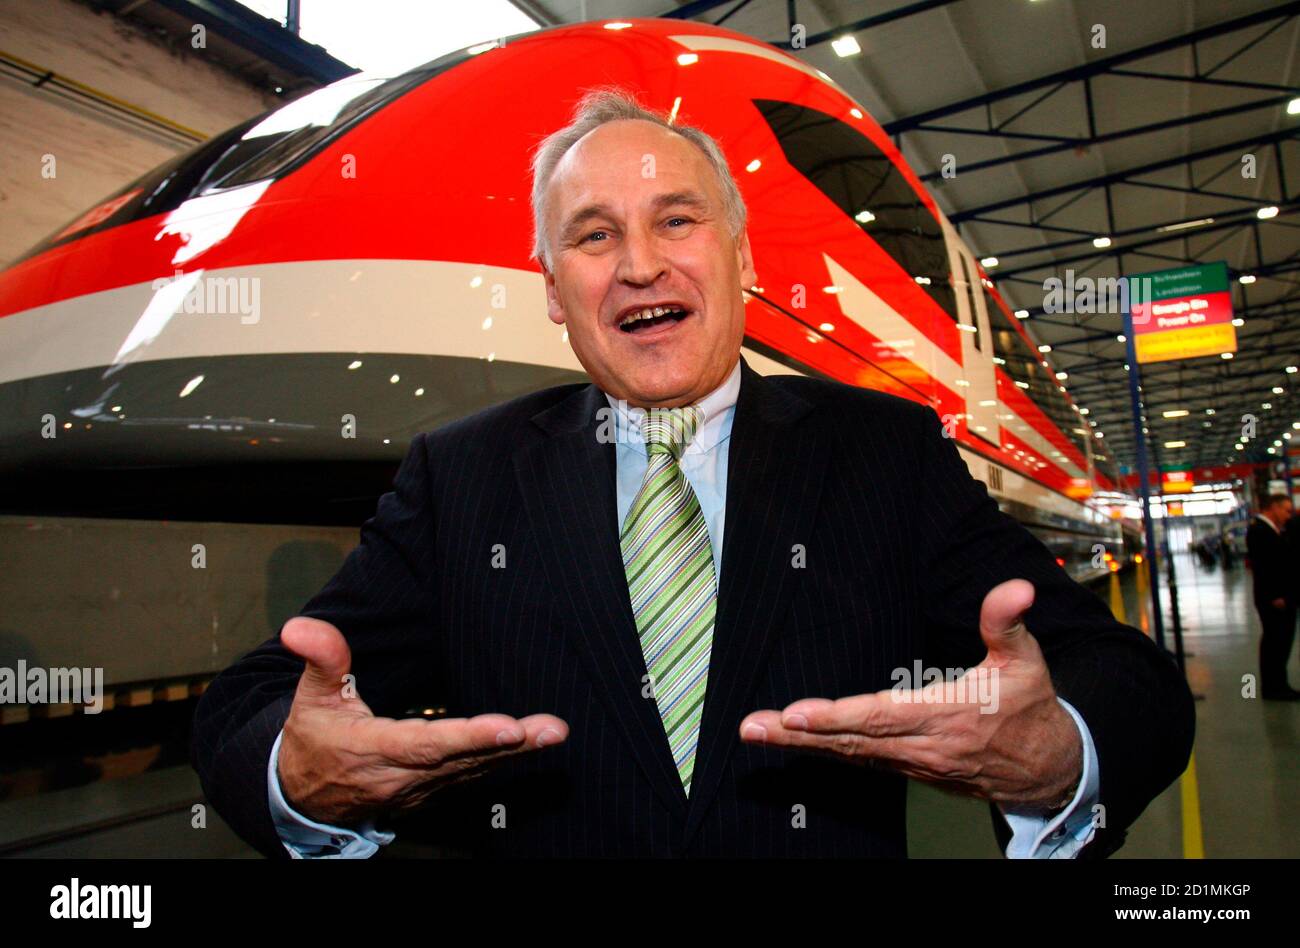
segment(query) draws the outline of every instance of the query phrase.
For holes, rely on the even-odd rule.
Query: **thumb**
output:
[[[980,611],[980,633],[991,658],[1010,660],[1030,660],[1042,654],[1023,622],[1023,615],[1033,603],[1035,592],[1032,583],[1022,579],[1012,579],[997,585],[986,594]]]
[[[287,621],[281,632],[281,642],[290,651],[306,661],[306,666],[299,683],[295,700],[336,703],[345,684],[344,677],[350,670],[350,650],[341,632],[333,625],[322,620],[299,616]]]

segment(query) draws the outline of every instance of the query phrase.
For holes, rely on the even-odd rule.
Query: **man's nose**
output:
[[[637,285],[651,285],[668,270],[658,242],[652,234],[638,228],[629,231],[624,242],[617,272],[618,280]]]

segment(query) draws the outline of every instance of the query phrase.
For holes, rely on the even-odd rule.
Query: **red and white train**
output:
[[[399,76],[353,76],[222,133],[127,186],[0,273],[0,475],[9,486],[6,512],[263,523],[358,523],[370,514],[412,435],[515,395],[584,377],[562,330],[546,318],[542,276],[530,257],[529,155],[542,136],[567,122],[576,99],[590,86],[618,85],[720,140],[745,197],[758,282],[748,297],[745,357],[758,371],[814,374],[928,403],[954,423],[961,452],[1006,510],[1030,526],[1078,579],[1098,574],[1095,544],[1121,557],[1125,535],[1096,499],[1117,486],[1093,448],[1088,425],[943,213],[877,123],[826,74],[745,35],[694,22],[638,20],[566,26],[513,38],[485,51],[456,53]],[[340,437],[345,414],[353,418],[355,438]]]

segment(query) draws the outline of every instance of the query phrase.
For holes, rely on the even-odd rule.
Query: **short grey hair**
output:
[[[676,124],[660,114],[645,108],[630,94],[618,87],[603,87],[587,91],[576,105],[570,124],[549,135],[537,147],[532,160],[533,257],[550,269],[551,262],[545,226],[548,185],[557,165],[570,148],[588,133],[609,122],[624,120],[643,120],[678,133],[701,150],[716,174],[723,198],[726,220],[733,237],[738,237],[746,225],[747,211],[739,189],[731,173],[721,148],[711,136],[696,127]]]

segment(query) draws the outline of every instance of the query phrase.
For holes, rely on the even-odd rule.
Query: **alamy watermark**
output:
[[[0,667],[0,704],[85,704],[85,714],[98,714],[104,709],[104,668],[55,667],[51,668],[28,667],[25,660],[18,660],[16,668]]]
[[[165,308],[174,313],[213,315],[239,315],[242,325],[256,324],[260,319],[260,277],[206,276],[202,270],[187,274],[178,268],[172,277],[164,277],[153,280],[151,286],[156,293],[166,293]]]
[[[979,666],[970,669],[925,667],[918,658],[910,669],[905,666],[894,669],[892,676],[891,699],[897,703],[969,703],[979,705],[980,714],[996,713],[999,705],[998,690],[998,668]]]
[[[1099,277],[1077,276],[1073,269],[1067,268],[1064,272],[1064,278],[1053,276],[1043,281],[1044,298],[1043,309],[1044,314],[1119,314],[1132,312],[1132,307],[1145,305],[1153,300],[1153,282],[1151,278]],[[1142,311],[1134,315],[1133,323],[1143,325],[1150,317],[1150,312]]]

